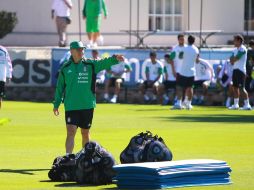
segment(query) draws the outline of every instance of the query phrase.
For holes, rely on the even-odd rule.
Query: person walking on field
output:
[[[63,99],[65,110],[65,117],[67,133],[66,141],[65,146],[66,150],[66,154],[71,154],[73,150],[74,146],[74,140],[77,129],[79,126],[81,128],[82,140],[83,147],[90,139],[89,130],[92,124],[94,109],[96,105],[95,90],[96,74],[103,70],[108,69],[113,65],[117,64],[120,62],[124,61],[124,57],[121,55],[115,55],[111,57],[104,59],[99,60],[87,59],[83,58],[84,54],[84,46],[82,42],[77,41],[73,41],[70,45],[71,57],[61,68],[58,79],[55,93],[55,97],[53,103],[54,106],[53,111],[56,116],[60,115],[58,109]]]
[[[11,80],[12,76],[12,63],[10,57],[6,48],[0,45],[0,110],[2,105],[2,100],[4,96],[5,92],[5,84],[9,82]]]
[[[106,19],[108,14],[107,11],[106,5],[104,0],[85,0],[83,10],[83,19],[86,19],[86,31],[88,36],[89,42],[88,46],[89,48],[93,48],[97,47],[97,40],[100,40],[101,44],[103,44],[103,38],[100,33],[101,18],[102,10],[104,14],[104,18]]]

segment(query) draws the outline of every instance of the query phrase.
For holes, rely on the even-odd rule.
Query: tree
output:
[[[2,11],[0,11],[0,39],[1,39],[9,33],[11,33],[16,25],[18,21],[16,14],[17,13]]]

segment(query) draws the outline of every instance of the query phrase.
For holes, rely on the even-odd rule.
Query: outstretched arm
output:
[[[121,55],[114,55],[114,56],[107,58],[99,60],[86,60],[89,62],[93,64],[94,64],[95,68],[95,73],[98,73],[103,70],[109,70],[111,66],[119,63],[120,62],[124,61],[124,57]]]

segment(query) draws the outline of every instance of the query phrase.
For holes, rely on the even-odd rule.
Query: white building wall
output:
[[[25,45],[32,46],[57,45],[58,39],[54,22],[51,18],[51,0],[45,0],[41,1],[37,0],[0,0],[1,10],[17,12],[19,22],[13,33],[0,40],[0,43],[4,45]],[[203,13],[203,30],[210,30],[217,29],[222,30],[225,32],[243,32],[244,18],[244,0],[203,0],[203,4],[204,8]],[[129,29],[129,0],[105,0],[110,14],[106,20],[102,19],[102,26],[101,30],[104,34],[105,41],[105,45],[129,45],[129,36],[119,32],[120,30]],[[183,0],[183,30],[199,30],[200,24],[200,4],[201,0]],[[80,10],[78,10],[78,0],[73,0],[74,6],[72,10],[72,23],[68,28],[68,37],[69,41],[76,39],[79,39],[79,15],[83,7],[83,0],[79,0],[81,5]],[[176,36],[158,35],[160,36],[155,35],[150,37],[146,38],[145,43],[155,45],[172,45],[176,43]],[[144,30],[148,30],[148,16],[149,0],[140,0],[140,25],[139,29]],[[213,36],[208,41],[209,44],[225,44],[232,36]],[[137,1],[132,0],[132,29],[137,29]],[[81,17],[82,33],[82,41],[87,41],[85,33],[85,22]],[[188,20],[188,1],[190,1],[190,17]],[[136,41],[136,37],[131,37],[133,46]],[[191,23],[187,23],[189,19]]]

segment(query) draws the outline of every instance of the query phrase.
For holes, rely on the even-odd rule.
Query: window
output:
[[[182,29],[182,0],[149,0],[149,30],[153,30],[172,31],[181,31]]]
[[[245,17],[244,28],[245,30],[249,30],[254,31],[254,2],[251,0],[245,0]]]

